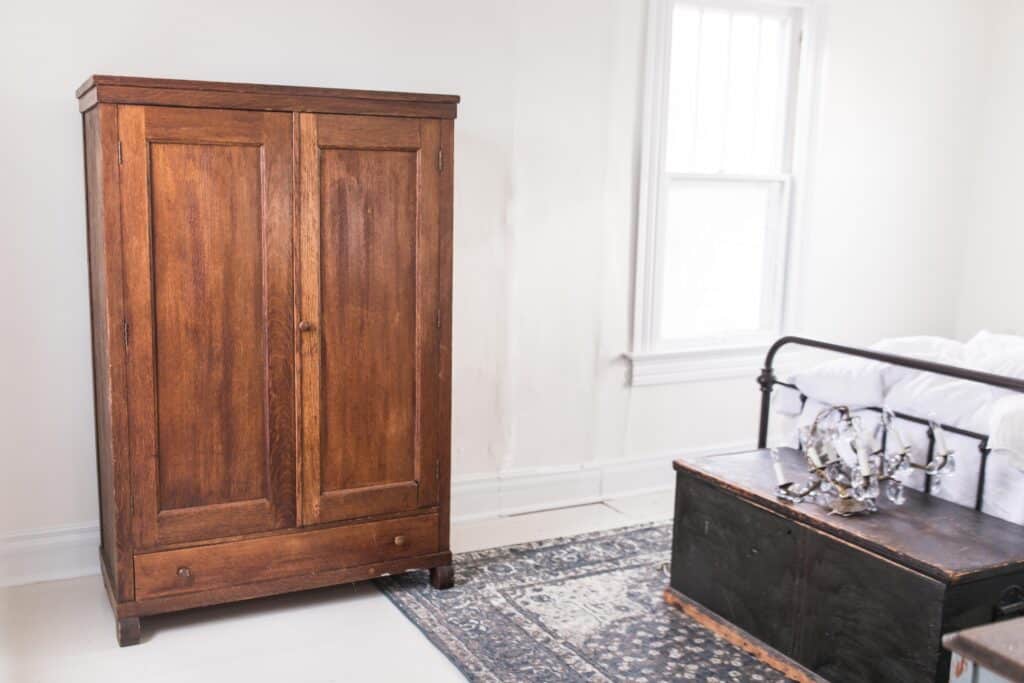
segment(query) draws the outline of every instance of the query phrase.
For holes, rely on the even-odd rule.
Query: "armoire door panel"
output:
[[[261,405],[267,388],[264,375],[265,341],[263,334],[260,169],[260,148],[252,145],[204,145],[151,142],[150,149],[155,323],[159,503],[161,511],[166,510],[263,499],[267,483],[264,462],[266,415]]]
[[[324,148],[321,154],[322,365],[323,401],[321,457],[321,492],[366,488],[396,482],[415,481],[414,460],[407,455],[415,451],[416,333],[416,152]],[[345,457],[356,452],[362,457]]]
[[[145,547],[273,529],[294,524],[294,473],[291,194],[291,118],[286,114],[122,106],[121,121],[123,204],[127,270],[129,390],[132,400],[132,453],[139,541]]]
[[[412,510],[436,504],[436,400],[439,360],[438,313],[439,245],[438,180],[439,121],[303,114],[300,123],[301,199],[303,255],[301,262],[302,318],[316,321],[317,334],[302,344],[303,478],[303,524]]]

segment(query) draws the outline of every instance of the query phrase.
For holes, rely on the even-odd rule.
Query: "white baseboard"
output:
[[[0,537],[0,587],[93,575],[99,573],[99,553],[100,535],[98,523],[51,528],[18,533]]]
[[[752,448],[752,442],[742,441],[690,449],[678,449],[639,458],[589,463],[575,467],[517,470],[492,477],[457,480],[452,483],[452,522],[457,523],[591,503],[645,493],[673,489],[675,480],[671,462],[680,457],[706,453],[722,453]]]
[[[635,459],[589,463],[579,466],[511,471],[495,477],[471,478],[453,482],[452,495],[452,522],[457,523],[598,502],[622,497],[672,489],[675,479],[671,467],[672,460],[685,455],[733,451],[751,447],[750,443],[738,442],[685,450],[676,450]],[[99,574],[99,523],[87,524],[21,532],[0,537],[0,587],[71,578]]]
[[[456,523],[524,513],[540,510],[599,502],[602,480],[600,471],[577,467],[569,469],[539,469],[535,471],[509,473],[493,477],[453,482],[452,495],[452,522]]]

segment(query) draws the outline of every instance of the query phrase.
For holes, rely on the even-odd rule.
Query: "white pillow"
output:
[[[989,448],[993,450],[1002,450],[1006,452],[1006,457],[1018,468],[1024,471],[1024,394],[1014,393],[998,399],[993,403],[989,416]]]
[[[925,419],[931,418],[943,423],[974,431],[984,432],[988,426],[989,405],[994,401],[992,387],[974,382],[950,378],[932,373],[920,373],[897,383],[886,396],[886,405],[893,410],[910,414]]]
[[[800,414],[803,408],[799,392],[787,386],[776,386],[772,394],[772,409],[778,414],[789,416],[796,416]]]
[[[915,336],[885,339],[878,342],[870,348],[881,352],[904,356],[962,367],[965,363],[965,345],[955,340],[934,336]],[[884,390],[887,391],[897,383],[919,372],[905,367],[886,364],[882,372]]]
[[[878,406],[882,404],[884,396],[882,373],[883,366],[876,362],[854,357],[844,357],[823,363],[794,376],[793,381],[803,394],[811,398],[829,405],[843,405],[851,407]]]
[[[1024,474],[1019,465],[1014,463],[1008,452],[994,449],[989,457],[986,478],[983,512],[1017,524],[1024,524],[1024,497],[1020,493],[1024,488]]]
[[[969,366],[985,372],[1021,379],[1024,379],[1024,337],[996,334],[983,330],[973,337],[965,346]],[[993,394],[997,397],[1011,396],[1018,393],[1011,390],[996,388]]]
[[[844,405],[852,407],[881,406],[890,388],[899,382],[915,375],[916,371],[903,367],[855,357],[842,357],[819,365],[795,375],[793,381],[805,395],[832,405]],[[925,336],[886,339],[875,343],[870,348],[877,351],[955,365],[962,365],[964,356],[963,345],[957,341],[940,337]]]
[[[973,366],[981,367],[993,363],[1006,356],[1024,354],[1024,337],[1005,334],[997,334],[984,330],[979,332],[965,344],[966,361]]]
[[[1024,349],[1005,351],[998,355],[994,354],[990,355],[979,356],[972,366],[977,369],[991,373],[1020,379],[1024,379]]]

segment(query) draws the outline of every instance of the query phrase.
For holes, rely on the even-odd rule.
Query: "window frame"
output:
[[[758,366],[764,351],[774,338],[795,326],[795,307],[790,296],[796,280],[796,238],[802,206],[807,196],[804,180],[809,165],[808,152],[813,131],[815,82],[820,68],[816,41],[820,16],[817,0],[650,0],[646,52],[645,80],[634,292],[634,315],[631,353],[626,354],[632,365],[631,380],[632,385],[667,383],[741,376]],[[722,173],[670,173],[665,172],[669,78],[673,9],[679,4],[730,9],[753,9],[762,13],[788,14],[794,18],[792,59],[786,86],[788,94],[781,165],[785,172],[760,174]],[[663,250],[657,248],[665,235],[663,201],[671,176],[683,179],[781,184],[778,236],[772,274],[765,280],[774,291],[770,307],[774,311],[770,329],[690,340],[677,344],[666,343],[659,335]]]

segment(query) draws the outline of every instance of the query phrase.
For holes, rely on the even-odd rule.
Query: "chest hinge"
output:
[[[437,156],[437,170],[440,172],[444,170],[444,164],[443,149],[439,149]]]
[[[120,166],[123,162],[122,144],[120,140],[118,140],[117,147],[117,157],[118,163]]]
[[[129,340],[129,324],[126,318],[122,324],[123,343],[125,348],[127,349]]]

